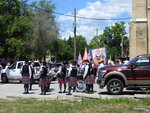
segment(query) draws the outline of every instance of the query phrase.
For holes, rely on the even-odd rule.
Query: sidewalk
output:
[[[18,83],[14,82],[16,83],[11,82],[13,83],[4,84],[0,83],[0,98],[3,99],[8,99],[25,98],[34,98],[42,100],[53,100],[60,99],[58,100],[66,99],[75,100],[79,100],[83,98],[89,98],[104,99],[121,98],[125,98],[140,99],[150,97],[150,94],[142,93],[143,92],[130,91],[124,90],[124,94],[122,95],[108,95],[107,92],[106,88],[100,90],[97,84],[94,85],[94,91],[96,91],[92,94],[87,94],[83,92],[76,92],[71,95],[66,95],[66,93],[58,93],[59,91],[59,83],[58,85],[57,81],[53,81],[50,87],[51,89],[51,91],[46,93],[48,94],[46,95],[38,95],[42,92],[41,91],[38,84],[34,84],[33,86],[33,90],[29,91],[29,94],[22,94],[24,91],[23,84]],[[98,93],[101,92],[100,94]]]
[[[33,92],[30,92],[30,94],[25,94],[9,93],[7,94],[7,98],[9,99],[24,98],[33,98],[41,100],[62,100],[66,99],[73,100],[81,100],[83,98],[90,98],[101,99],[105,99],[120,98],[124,98],[137,99],[141,99],[149,97],[150,99],[150,95],[146,94],[142,94],[128,95],[107,95],[95,93],[91,94],[87,94],[82,92],[78,92],[74,93],[71,95],[66,95],[66,93],[58,94],[60,93],[49,92],[45,95],[34,94]]]

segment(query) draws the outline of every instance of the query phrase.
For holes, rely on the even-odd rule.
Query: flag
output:
[[[80,51],[79,54],[77,63],[81,68],[82,64],[82,57]]]
[[[83,55],[83,60],[87,60],[88,59],[88,55],[86,47],[85,46],[84,57]]]
[[[91,50],[89,50],[88,55],[88,61],[91,61]]]

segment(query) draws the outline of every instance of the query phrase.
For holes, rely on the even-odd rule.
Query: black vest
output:
[[[29,67],[26,63],[24,66],[23,64],[22,71],[22,76],[29,76]]]
[[[77,77],[77,67],[73,66],[70,74],[70,77]]]

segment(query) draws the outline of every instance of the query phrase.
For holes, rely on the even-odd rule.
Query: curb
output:
[[[134,97],[136,99],[141,99],[150,98],[150,94],[135,94]]]
[[[135,99],[139,99],[150,98],[150,95],[142,94],[128,95],[107,95],[97,94],[93,94],[79,93],[74,93],[73,95],[77,97],[83,97],[81,98],[85,97],[83,98],[89,98],[102,99],[107,99],[120,98],[124,98]]]
[[[20,94],[10,93],[5,96],[9,99],[15,99],[22,98],[26,99],[27,98],[31,98],[41,100],[63,100],[67,99],[72,100],[81,100],[81,98],[79,97],[74,97],[73,95],[71,96],[62,95],[60,94],[61,95],[55,94],[51,94],[53,93],[44,95],[32,94]]]

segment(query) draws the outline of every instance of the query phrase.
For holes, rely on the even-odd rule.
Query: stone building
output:
[[[131,23],[130,24],[130,59],[136,56],[136,55],[143,54],[150,54],[150,0],[132,0],[132,17],[133,19]]]

